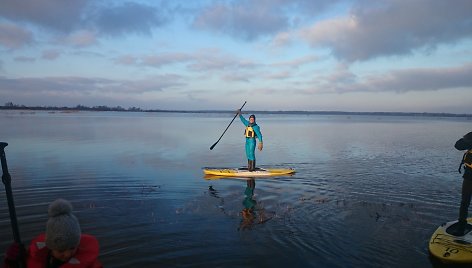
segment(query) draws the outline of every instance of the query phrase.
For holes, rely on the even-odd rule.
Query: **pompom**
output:
[[[71,214],[72,212],[72,205],[66,200],[62,199],[58,199],[54,201],[49,205],[48,212],[49,217],[55,217],[66,214]]]

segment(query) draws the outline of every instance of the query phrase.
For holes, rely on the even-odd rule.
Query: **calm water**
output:
[[[84,232],[97,236],[101,247],[100,258],[106,267],[199,267],[433,267],[428,255],[428,240],[439,224],[457,218],[462,180],[457,172],[462,153],[453,148],[454,141],[471,130],[470,118],[452,118],[383,117],[379,116],[259,115],[258,119],[264,138],[264,151],[256,153],[258,166],[294,167],[298,172],[293,176],[256,180],[253,201],[256,205],[255,220],[244,220],[241,212],[244,208],[246,180],[205,180],[200,169],[205,166],[240,166],[245,163],[243,125],[236,120],[212,152],[208,149],[219,137],[231,119],[232,114],[190,114],[91,112],[64,113],[0,111],[0,141],[9,142],[6,151],[22,239],[28,244],[34,236],[44,231],[48,203],[59,197],[71,200]],[[0,251],[4,252],[12,238],[5,194],[1,186],[0,203]]]

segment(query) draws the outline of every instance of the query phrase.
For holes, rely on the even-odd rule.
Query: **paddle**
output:
[[[2,182],[4,183],[6,192],[9,210],[10,218],[12,229],[14,240],[19,245],[20,249],[19,253],[20,255],[20,261],[19,263],[20,267],[26,267],[24,263],[24,255],[23,244],[21,240],[17,220],[12,191],[11,184],[11,177],[8,171],[4,148],[9,144],[1,141],[0,143],[0,152],[1,164],[3,173],[2,178]]]
[[[238,115],[236,112],[236,114],[229,124],[226,128],[223,133],[220,137],[210,148],[211,151],[217,144],[221,139],[227,130],[230,126],[237,116]],[[241,109],[245,106],[246,102],[246,100],[244,103],[239,110],[243,110]]]

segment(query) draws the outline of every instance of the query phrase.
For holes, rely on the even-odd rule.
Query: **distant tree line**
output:
[[[56,106],[28,106],[15,104],[11,102],[7,102],[4,106],[0,106],[0,109],[9,110],[50,110],[55,111],[59,110],[72,111],[76,110],[81,111],[121,111],[140,112],[145,111],[138,107],[134,107],[124,108],[120,106],[113,107],[109,107],[104,105],[90,107],[82,105],[78,105],[74,107],[68,107],[64,106],[60,107]]]
[[[134,107],[124,108],[120,106],[110,107],[104,105],[89,107],[80,104],[74,107],[41,106],[28,106],[15,104],[11,102],[7,102],[4,106],[0,106],[0,110],[35,110],[58,111],[108,111],[131,112],[161,112],[184,113],[234,113],[233,110],[178,110],[142,109],[138,107]],[[406,116],[429,117],[467,117],[470,121],[472,118],[472,114],[435,113],[429,113],[425,112],[421,113],[417,112],[358,112],[336,111],[243,111],[243,113],[273,114],[278,114],[307,115],[311,114],[322,115],[344,115],[348,116],[355,115],[386,116]]]

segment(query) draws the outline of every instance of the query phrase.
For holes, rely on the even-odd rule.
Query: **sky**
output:
[[[30,106],[120,106],[125,108],[197,110],[236,110],[247,100],[246,109],[277,111],[285,110],[375,112],[435,112],[472,114],[472,0],[220,0],[126,1],[104,0],[0,0],[0,105],[10,102]]]

